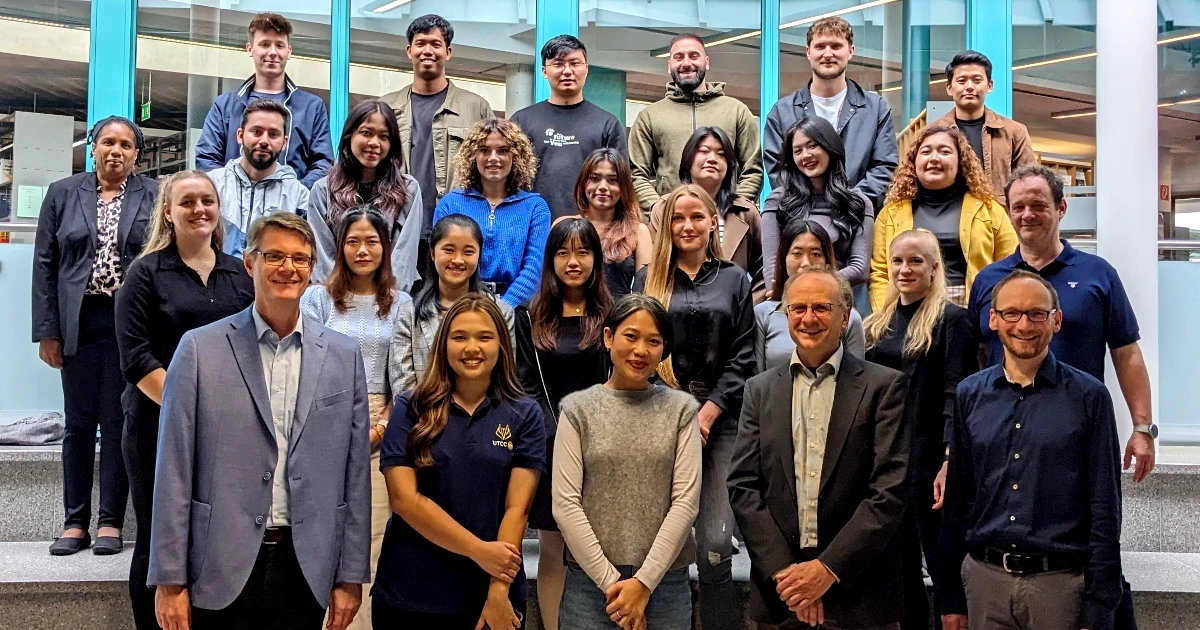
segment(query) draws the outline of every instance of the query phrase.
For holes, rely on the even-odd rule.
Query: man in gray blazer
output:
[[[256,301],[249,309],[184,335],[166,376],[160,424],[148,586],[156,586],[156,616],[163,629],[319,629],[328,606],[332,630],[343,630],[353,618],[361,602],[361,585],[369,582],[370,518],[369,444],[366,378],[358,343],[300,315],[300,299],[309,280],[315,252],[313,234],[304,219],[292,213],[274,213],[254,221],[248,233],[244,264],[254,280]]]
[[[729,484],[731,503],[751,560],[752,597],[750,614],[766,628],[803,628],[820,626],[826,630],[898,630],[903,608],[898,530],[903,512],[910,431],[902,416],[906,386],[902,372],[863,361],[843,351],[840,340],[852,305],[850,286],[828,269],[805,268],[793,281],[785,297],[790,333],[797,346],[792,362],[747,380]]]

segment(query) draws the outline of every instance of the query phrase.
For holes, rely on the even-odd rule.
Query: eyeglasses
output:
[[[1027,317],[1031,323],[1044,323],[1059,309],[1044,310],[1040,309],[1036,309],[1025,311],[1013,309],[1008,309],[1002,310],[992,309],[1003,321],[1010,323],[1016,323],[1020,321],[1022,317]]]
[[[567,67],[568,67],[572,70],[577,72],[583,69],[587,65],[586,62],[576,60],[568,63],[564,63],[560,61],[552,61],[547,64],[549,67],[555,70],[560,71]]]
[[[786,306],[786,311],[790,316],[803,317],[810,309],[814,315],[820,317],[825,317],[831,314],[835,305],[832,303],[815,303],[810,305],[804,304],[790,304]]]
[[[284,262],[290,258],[295,268],[300,269],[305,269],[310,268],[315,258],[307,255],[287,255],[276,252],[264,252],[255,250],[264,260],[265,264],[276,267],[283,266]]]

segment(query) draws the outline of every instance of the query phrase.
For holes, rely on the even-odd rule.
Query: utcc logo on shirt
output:
[[[511,451],[513,448],[513,442],[511,441],[512,433],[509,425],[504,425],[502,426],[498,424],[495,435],[498,439],[493,441],[493,446],[501,446],[506,448]]]

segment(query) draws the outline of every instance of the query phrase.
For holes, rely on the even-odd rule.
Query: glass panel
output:
[[[194,166],[195,148],[207,114],[218,94],[237,90],[246,79],[254,74],[253,61],[246,52],[247,28],[256,11],[224,8],[230,4],[221,0],[139,0],[137,20],[138,30],[135,110],[147,138],[147,146],[140,169],[149,176],[157,177]],[[292,24],[291,54],[286,63],[286,75],[301,89],[317,95],[328,105],[331,4],[328,0],[291,3],[295,10],[280,13]]]
[[[415,18],[435,12],[453,25],[452,56],[447,65],[447,73],[457,86],[482,96],[499,115],[519,109],[506,106],[506,84],[511,79],[512,87],[523,86],[530,104],[532,100],[534,70],[532,64],[535,42],[535,0],[466,0],[450,3],[439,0],[416,0],[402,4],[381,2],[377,0],[352,0],[351,5],[351,66],[350,79],[351,107],[364,99],[382,96],[411,84],[412,65],[406,54],[406,29]]]
[[[1200,163],[1196,141],[1200,134],[1200,52],[1200,0],[1176,0],[1164,11],[1160,8],[1158,88],[1159,103],[1158,130],[1161,233],[1159,238],[1200,240],[1200,200],[1195,199],[1200,193]],[[1187,253],[1175,252],[1169,259],[1186,260]]]
[[[1158,405],[1159,409],[1160,439],[1163,446],[1180,445],[1200,446],[1200,422],[1196,418],[1195,379],[1195,358],[1200,355],[1200,335],[1196,334],[1195,314],[1200,311],[1200,293],[1193,289],[1200,286],[1200,245],[1196,249],[1182,252],[1184,262],[1169,261],[1159,262],[1159,370]],[[1180,463],[1183,453],[1164,451],[1162,459],[1173,463]],[[1198,450],[1194,448],[1189,450],[1193,462]]]

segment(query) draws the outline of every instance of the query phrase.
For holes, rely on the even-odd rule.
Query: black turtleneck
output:
[[[923,302],[922,299],[907,305],[900,303],[889,325],[889,329],[868,354],[868,359],[875,363],[898,370],[902,370],[903,352],[908,327],[915,313]]]
[[[966,183],[960,179],[949,187],[939,190],[930,190],[918,185],[916,195],[913,201],[913,224],[915,228],[923,228],[935,234],[939,242],[944,262],[947,284],[951,286],[964,285],[966,280],[967,264],[959,237],[959,230],[963,198],[967,192]]]

